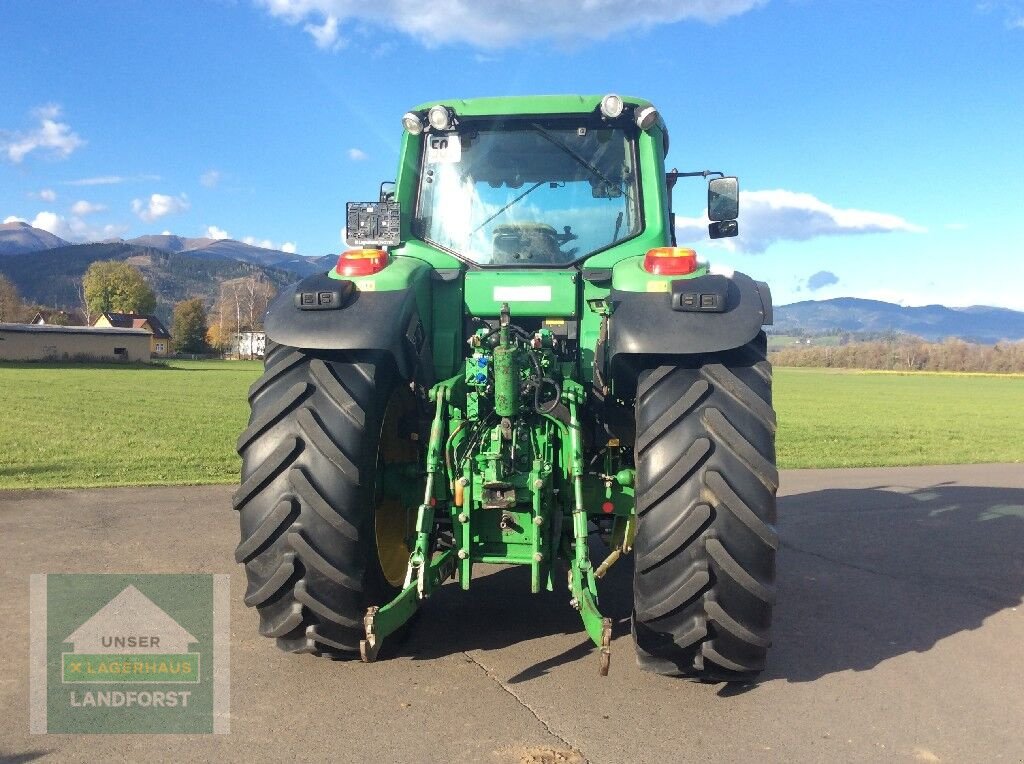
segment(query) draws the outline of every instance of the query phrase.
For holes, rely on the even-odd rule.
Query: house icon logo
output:
[[[228,734],[230,730],[230,576],[223,574],[193,573],[128,573],[37,573],[30,576],[30,658],[29,727],[32,734],[137,734]]]
[[[122,684],[127,683],[194,684],[200,682],[200,654],[188,648],[199,641],[133,585],[129,585],[62,641],[73,644],[73,652],[62,652],[63,684]]]

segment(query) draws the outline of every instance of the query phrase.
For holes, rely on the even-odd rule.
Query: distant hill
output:
[[[158,295],[157,316],[168,322],[175,302],[192,297],[203,297],[210,306],[217,297],[220,283],[227,280],[262,274],[279,289],[298,280],[295,273],[261,265],[222,258],[195,257],[190,253],[177,253],[119,242],[58,247],[40,252],[0,257],[0,271],[13,281],[25,301],[60,308],[73,308],[80,304],[78,290],[82,277],[91,263],[100,260],[127,261],[138,267]]]
[[[0,224],[0,256],[15,255],[67,246],[68,242],[46,231],[32,227],[29,223],[15,222]]]
[[[187,250],[187,254],[195,257],[208,258],[217,258],[247,262],[290,271],[301,276],[306,276],[325,269],[320,266],[318,258],[310,258],[295,254],[245,244],[234,240],[225,239],[215,241],[202,247]]]
[[[186,253],[194,257],[206,259],[222,259],[242,261],[289,271],[301,276],[306,276],[326,269],[321,262],[322,258],[312,258],[292,253],[250,245],[230,239],[188,238],[165,234],[144,236],[129,240],[126,243],[159,249],[173,253]]]
[[[115,240],[96,243],[103,244],[119,243],[155,249],[174,254],[187,253],[200,259],[220,259],[241,261],[292,272],[298,276],[305,276],[328,269],[334,262],[334,256],[310,257],[251,245],[230,239],[192,238],[168,234],[147,235],[128,240]],[[33,227],[26,223],[14,222],[0,225],[0,256],[24,254],[56,248],[70,246],[70,243],[46,231]]]
[[[965,308],[951,308],[940,305],[917,307],[907,307],[880,301],[851,298],[838,298],[821,301],[806,301],[775,307],[773,333],[788,334],[798,330],[809,333],[838,332],[863,332],[867,333],[900,332],[915,335],[928,340],[940,340],[949,337],[984,343],[1024,339],[1024,312],[988,306],[973,306]]]
[[[170,234],[161,235],[146,235],[127,240],[125,243],[146,247],[150,247],[163,250],[167,252],[176,253],[192,249],[196,249],[207,246],[215,242],[215,239],[205,238],[188,238]]]

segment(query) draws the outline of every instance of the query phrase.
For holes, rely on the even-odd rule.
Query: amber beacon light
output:
[[[643,267],[648,273],[659,275],[686,275],[694,272],[698,269],[697,252],[692,249],[676,247],[659,247],[648,250],[644,259]]]
[[[379,272],[388,265],[389,259],[386,251],[378,249],[350,249],[340,254],[335,269],[338,274],[344,276],[368,276]]]

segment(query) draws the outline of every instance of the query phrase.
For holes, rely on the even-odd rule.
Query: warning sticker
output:
[[[427,151],[426,160],[427,164],[456,163],[461,161],[461,140],[457,134],[427,135]]]

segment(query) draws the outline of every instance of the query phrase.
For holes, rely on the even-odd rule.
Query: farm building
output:
[[[237,334],[237,341],[235,350],[239,359],[261,359],[265,356],[266,342],[266,336],[265,332],[259,331],[244,331]]]
[[[97,327],[109,327],[147,330],[151,335],[151,355],[165,355],[171,351],[171,336],[160,320],[156,316],[128,313],[103,312],[96,320],[93,325]]]
[[[88,327],[0,323],[0,360],[31,361],[95,360],[102,361],[149,361],[151,356],[151,332],[144,329],[126,329],[106,327]]]

